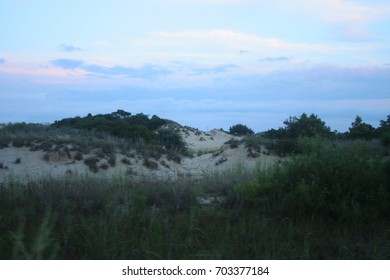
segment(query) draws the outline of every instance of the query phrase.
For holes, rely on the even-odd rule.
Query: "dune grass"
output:
[[[227,173],[206,174],[201,178],[184,177],[173,181],[158,181],[151,179],[136,183],[125,176],[104,180],[91,177],[70,177],[62,179],[40,179],[23,184],[12,182],[0,188],[0,259],[390,259],[390,223],[388,217],[390,210],[390,163],[385,149],[366,142],[341,143],[337,142],[327,142],[318,139],[301,141],[302,153],[268,169],[260,169],[254,174],[249,173],[244,166],[238,166]]]

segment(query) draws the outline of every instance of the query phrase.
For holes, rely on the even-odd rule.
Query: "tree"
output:
[[[380,122],[380,127],[376,130],[378,130],[379,134],[381,134],[385,132],[390,132],[390,115],[388,115],[386,121],[382,120]]]
[[[149,122],[149,126],[148,126],[150,129],[155,130],[159,128],[163,125],[167,123],[167,121],[158,117],[159,116],[153,115]]]
[[[300,117],[290,117],[288,120],[284,121],[286,133],[286,136],[293,138],[305,137],[322,136],[331,136],[331,131],[329,127],[325,125],[325,124],[317,115],[311,114],[308,118],[307,114],[303,113]]]
[[[359,115],[357,115],[354,122],[352,122],[351,126],[349,129],[349,137],[352,139],[367,139],[365,140],[371,139],[375,137],[375,129],[369,124],[365,123]]]
[[[380,126],[381,127],[377,128],[377,133],[380,139],[382,144],[385,146],[390,146],[390,115],[388,115],[386,121],[381,120],[380,122]]]
[[[126,119],[130,117],[131,115],[131,113],[129,112],[127,112],[121,109],[118,109],[117,111],[110,114],[112,116],[115,118],[120,119]]]
[[[250,135],[254,134],[254,131],[246,126],[247,125],[237,124],[229,128],[229,133],[233,135],[239,136]]]

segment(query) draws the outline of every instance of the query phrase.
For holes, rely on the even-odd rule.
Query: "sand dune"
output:
[[[124,176],[131,176],[135,179],[154,178],[162,180],[173,179],[183,176],[199,176],[212,172],[226,172],[238,166],[252,169],[258,166],[264,167],[273,164],[279,160],[277,156],[269,155],[262,146],[263,153],[258,153],[256,157],[248,156],[248,150],[243,143],[238,142],[243,138],[230,135],[221,130],[215,129],[205,132],[185,126],[180,126],[179,131],[187,145],[191,155],[181,159],[180,163],[169,158],[164,154],[158,159],[147,159],[150,166],[145,166],[145,158],[134,151],[132,156],[119,153],[115,154],[116,161],[115,166],[110,166],[106,159],[100,159],[97,163],[98,171],[94,172],[81,160],[75,160],[75,154],[71,148],[49,152],[41,150],[32,151],[27,147],[15,147],[11,145],[0,150],[0,183],[3,184],[12,180],[24,182],[42,177],[51,178],[57,178],[65,176],[99,176],[103,177]],[[236,145],[229,145],[230,140],[236,140]],[[92,153],[82,155],[84,159],[90,157]]]

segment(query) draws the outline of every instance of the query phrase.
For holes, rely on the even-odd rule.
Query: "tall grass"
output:
[[[298,251],[294,258],[345,258],[349,259],[370,258],[388,258],[390,254],[390,224],[388,218],[388,214],[390,210],[390,185],[389,160],[382,156],[382,152],[374,143],[360,142],[341,143],[337,142],[324,142],[320,139],[312,140],[305,139],[304,143],[300,143],[303,154],[297,156],[281,165],[259,173],[257,180],[243,184],[237,188],[238,198],[235,202],[235,207],[241,210],[241,216],[247,212],[256,211],[259,216],[280,224],[289,242],[284,245],[292,246],[286,257],[296,250],[295,246],[299,244],[305,248],[304,252]]]
[[[383,150],[372,147],[372,143],[325,143],[320,140],[301,142],[303,153],[266,170],[259,169],[254,177],[242,164],[224,174],[206,174],[201,178],[184,177],[173,181],[157,181],[152,179],[141,182],[134,182],[124,176],[105,180],[86,177],[36,180],[23,185],[13,181],[0,189],[0,259],[386,259],[390,258],[390,223],[388,219],[389,208],[390,164],[382,154]]]

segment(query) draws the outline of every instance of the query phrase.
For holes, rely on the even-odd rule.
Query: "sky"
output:
[[[156,115],[204,130],[219,128],[227,129],[234,124],[243,123],[257,132],[283,126],[283,121],[292,116],[314,113],[333,129],[342,132],[348,130],[357,115],[375,127],[390,114],[390,4],[388,0],[184,0],[112,0],[108,1],[96,0],[0,0],[0,123],[17,122],[34,122],[49,123],[62,118],[112,112],[121,109],[133,113]]]

